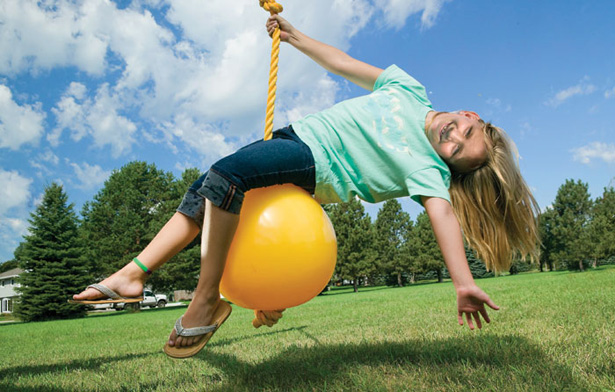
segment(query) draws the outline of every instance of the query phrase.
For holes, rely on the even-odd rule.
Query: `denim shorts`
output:
[[[296,135],[291,126],[274,131],[272,139],[267,141],[259,140],[244,147],[217,162],[188,189],[177,211],[191,218],[202,228],[205,198],[211,201],[216,206],[231,213],[240,214],[245,192],[251,189],[280,184],[291,183],[300,187],[313,195],[315,188],[315,165],[313,156],[309,147]]]

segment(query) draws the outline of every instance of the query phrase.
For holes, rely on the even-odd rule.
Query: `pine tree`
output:
[[[403,286],[402,274],[410,272],[410,267],[411,259],[414,255],[412,250],[407,242],[411,237],[410,232],[412,229],[412,222],[408,213],[402,211],[400,203],[396,199],[392,199],[385,202],[379,211],[375,223],[375,242],[380,266],[387,275],[393,275],[398,286]]]
[[[473,278],[477,279],[495,276],[493,272],[487,270],[484,262],[478,258],[473,250],[466,246],[465,248],[466,256],[470,270],[472,274]]]
[[[591,221],[587,228],[587,239],[590,244],[590,255],[594,260],[594,265],[599,260],[605,260],[615,255],[615,188],[609,187],[604,189],[602,196],[596,199],[591,212]]]
[[[556,241],[554,232],[555,226],[556,214],[555,210],[551,208],[547,208],[539,217],[539,233],[541,241],[541,249],[539,262],[540,272],[544,271],[545,266],[551,271],[555,271],[555,262],[553,254],[556,251],[555,246]]]
[[[560,264],[571,270],[584,270],[584,262],[590,250],[590,245],[587,240],[586,226],[588,222],[589,216],[592,206],[587,184],[580,181],[567,180],[558,190],[555,201],[553,204],[553,210],[555,211],[553,231],[554,247],[553,258]]]
[[[414,270],[419,271],[423,273],[427,273],[432,271],[436,273],[438,278],[438,282],[442,282],[445,265],[444,260],[432,229],[430,220],[426,212],[424,211],[417,216],[415,227],[415,233],[417,240],[417,253],[418,255],[414,262]]]
[[[355,199],[347,203],[340,203],[327,208],[328,214],[335,229],[338,246],[338,253],[336,269],[336,275],[341,279],[351,280],[353,282],[354,290],[357,293],[360,280],[373,275],[377,271],[376,258],[376,253],[373,248],[374,232],[369,215],[367,215],[363,206],[359,200]]]
[[[25,272],[19,277],[21,295],[15,310],[16,315],[24,321],[35,321],[84,316],[85,312],[84,307],[67,303],[71,295],[82,290],[89,282],[90,278],[80,257],[82,250],[78,235],[78,220],[73,210],[73,204],[67,205],[68,198],[60,185],[53,183],[45,189],[42,202],[31,215],[29,233],[15,255]]]

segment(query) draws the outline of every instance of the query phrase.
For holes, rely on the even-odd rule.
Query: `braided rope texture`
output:
[[[281,13],[283,10],[283,6],[278,3],[274,0],[259,0],[260,6],[263,8],[268,12],[270,12],[274,14]]]
[[[280,41],[280,32],[279,28],[276,28],[272,36],[272,44],[270,68],[266,111],[265,130],[264,140],[268,140],[272,138],[275,103],[277,88],[277,78]],[[283,7],[273,0],[259,0],[260,6],[273,15],[283,11]]]

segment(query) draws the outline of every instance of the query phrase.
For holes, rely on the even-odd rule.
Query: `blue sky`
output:
[[[270,46],[264,27],[267,15],[254,0],[136,0],[132,1],[4,0],[0,4],[0,262],[8,260],[27,229],[29,215],[39,203],[45,186],[54,181],[62,183],[77,211],[98,192],[111,171],[133,160],[145,160],[178,175],[187,167],[207,168],[213,161],[262,135]],[[423,83],[436,110],[471,109],[506,130],[518,146],[522,171],[542,208],[551,204],[560,185],[569,177],[587,182],[593,198],[600,195],[604,187],[615,184],[615,28],[615,3],[609,0],[589,1],[336,0],[287,1],[282,15],[306,33],[349,52],[353,56],[383,68],[394,62]],[[343,99],[365,93],[361,89],[327,73],[288,45],[282,46],[275,125],[279,127],[302,116],[327,107]],[[401,205],[414,216],[420,211],[420,207],[405,199]],[[366,207],[374,217],[379,205]]]

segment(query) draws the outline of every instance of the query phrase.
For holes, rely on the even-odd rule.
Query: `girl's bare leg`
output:
[[[223,273],[228,252],[239,221],[239,215],[230,213],[215,206],[208,200],[206,201],[201,250],[201,267],[199,281],[192,300],[182,320],[184,328],[190,328],[210,325],[213,314],[220,298],[219,285]],[[177,337],[174,329],[169,338],[169,346],[189,346],[199,340],[202,336],[190,337]]]
[[[176,212],[155,237],[137,257],[141,262],[151,270],[157,269],[191,242],[198,234],[200,230],[198,226],[192,219],[181,213]],[[126,297],[142,296],[143,286],[148,276],[135,263],[130,262],[120,270],[100,283],[105,285],[119,294]],[[90,288],[72,297],[76,300],[95,299],[106,297],[97,290]]]

